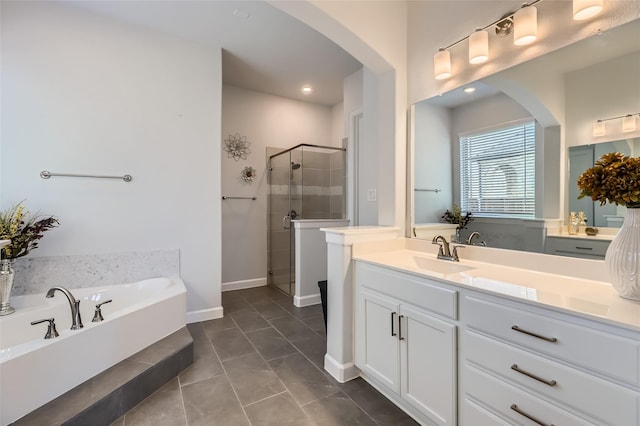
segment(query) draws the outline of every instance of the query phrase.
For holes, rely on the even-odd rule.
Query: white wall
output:
[[[118,23],[51,2],[2,2],[2,208],[25,199],[29,209],[59,216],[61,226],[47,234],[38,250],[29,256],[67,255],[179,248],[181,253],[181,273],[188,289],[188,311],[209,310],[212,315],[221,315],[220,287],[220,147],[221,51],[144,29]],[[56,172],[118,175],[126,173],[133,175],[133,182],[71,178],[40,179],[40,170]]]
[[[333,125],[334,112],[332,108],[224,85],[222,91],[222,130],[223,140],[237,132],[251,142],[251,152],[246,160],[235,161],[222,152],[222,194],[230,196],[257,196],[257,201],[241,200],[226,200],[222,202],[222,282],[226,284],[250,280],[266,280],[267,266],[267,162],[266,147],[273,147],[285,149],[303,143],[342,147],[342,137],[336,137],[334,128],[342,129],[342,115],[338,124]],[[249,185],[241,179],[240,173],[245,166],[256,168],[257,180]]]

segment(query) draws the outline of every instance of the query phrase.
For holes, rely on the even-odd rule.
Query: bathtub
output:
[[[155,278],[130,284],[76,289],[70,290],[76,299],[81,300],[80,310],[84,328],[70,331],[71,317],[69,304],[63,293],[56,292],[54,298],[45,298],[44,294],[19,296],[11,298],[11,305],[16,309],[15,313],[0,318],[0,425],[7,425],[110,367],[185,326],[186,318],[186,290],[181,278]],[[54,317],[59,337],[45,340],[44,336],[47,330],[47,322],[31,326],[31,321]],[[109,299],[114,301],[102,306],[103,322],[92,322],[95,305]]]

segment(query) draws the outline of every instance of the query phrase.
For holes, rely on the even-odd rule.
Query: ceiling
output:
[[[106,1],[68,1],[67,4],[122,21],[146,27],[214,47],[222,47],[223,83],[275,95],[330,106],[342,102],[344,78],[361,68],[361,64],[337,45],[310,27],[263,1],[185,0],[156,1],[138,0]],[[301,92],[302,85],[312,85],[313,93],[306,95]]]

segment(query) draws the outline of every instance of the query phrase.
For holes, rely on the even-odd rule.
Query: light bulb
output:
[[[451,76],[451,63],[450,52],[440,48],[439,52],[434,55],[434,75],[437,80],[440,80],[448,78]]]
[[[590,18],[600,13],[603,9],[603,0],[573,0],[573,20],[585,20]]]
[[[489,46],[488,39],[488,32],[484,30],[478,29],[469,36],[469,64],[479,64],[487,61],[488,59]]]
[[[533,6],[525,6],[517,11],[514,15],[514,45],[527,45],[533,43],[537,37],[537,9]]]

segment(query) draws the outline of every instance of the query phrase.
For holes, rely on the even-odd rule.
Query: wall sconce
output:
[[[605,121],[616,120],[622,118],[622,132],[632,132],[636,130],[636,116],[640,116],[640,113],[633,113],[635,114],[630,114],[603,119],[598,120],[593,126],[592,131],[592,136],[597,137],[603,136],[606,134]]]
[[[508,13],[485,27],[477,28],[475,32],[439,50],[434,56],[434,75],[437,80],[447,79],[452,75],[450,49],[468,39],[469,59],[469,64],[480,64],[486,62],[489,58],[489,39],[487,29],[494,27],[497,36],[505,36],[514,33],[514,45],[523,46],[533,43],[537,38],[537,9],[534,5],[544,0],[533,0],[523,4],[521,8],[514,12]],[[593,17],[602,11],[603,0],[573,0],[573,20],[583,20]]]

